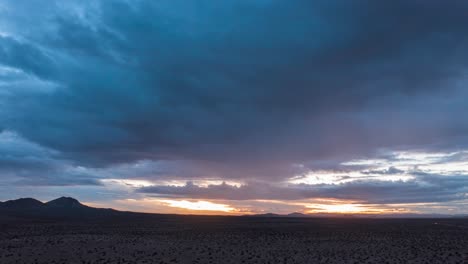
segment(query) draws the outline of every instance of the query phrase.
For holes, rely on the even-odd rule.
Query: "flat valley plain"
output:
[[[468,219],[410,219],[296,218],[240,217],[155,215],[136,214],[127,216],[107,217],[96,220],[61,220],[0,218],[0,264],[18,263],[45,264],[66,263],[243,263],[468,263]]]

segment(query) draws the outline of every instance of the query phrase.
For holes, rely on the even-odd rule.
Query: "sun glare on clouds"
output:
[[[223,204],[219,204],[207,201],[198,201],[194,202],[185,200],[159,200],[162,202],[167,204],[168,206],[173,207],[199,211],[211,211],[228,212],[232,212],[236,209],[227,205]]]
[[[234,200],[227,202],[221,195],[218,199],[198,194],[191,196],[190,191],[209,190],[219,188],[225,185],[239,187],[249,184],[239,180],[235,181],[215,178],[176,179],[121,179],[102,179],[101,182],[110,189],[118,189],[130,193],[136,193],[139,197],[134,201],[127,200],[119,202],[120,208],[127,209],[134,208],[146,212],[192,214],[250,214],[271,212],[286,214],[293,211],[308,213],[357,214],[384,214],[415,213],[429,211],[437,207],[437,204],[428,204],[423,211],[419,210],[410,204],[372,204],[365,200],[339,200],[329,197],[331,199],[284,200],[258,199],[241,202]],[[394,152],[383,152],[382,158],[368,159],[356,159],[340,163],[341,167],[333,169],[322,169],[312,170],[290,178],[276,185],[285,188],[292,187],[299,188],[326,188],[330,186],[344,185],[354,182],[377,182],[381,185],[385,182],[397,182],[401,185],[407,183],[413,185],[420,182],[424,183],[425,175],[437,174],[449,177],[468,174],[468,152],[464,151],[441,153],[443,152],[392,151]],[[178,200],[169,193],[153,193],[152,197],[146,193],[138,192],[138,188],[160,186],[174,189],[177,186],[182,193],[179,198],[185,200]],[[439,210],[446,210],[451,209],[445,206]],[[225,187],[229,190],[233,189]]]
[[[370,213],[368,212],[377,213],[381,212],[378,210],[370,210],[366,207],[360,204],[313,204],[306,206],[306,207],[310,209],[309,213]]]

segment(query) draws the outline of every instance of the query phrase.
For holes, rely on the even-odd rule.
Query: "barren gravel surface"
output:
[[[14,219],[0,219],[0,264],[21,263],[40,263],[44,264],[65,263],[252,263],[459,263],[468,263],[468,219],[387,219],[316,219],[292,218],[217,217],[172,216],[137,216],[85,222],[73,221],[18,221]]]

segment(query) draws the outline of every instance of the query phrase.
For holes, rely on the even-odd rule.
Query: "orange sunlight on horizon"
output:
[[[388,205],[368,204],[364,204],[351,200],[345,200],[327,199],[323,198],[317,199],[296,201],[264,200],[255,200],[258,206],[247,206],[241,202],[232,201],[232,202],[212,200],[171,199],[149,198],[133,199],[118,200],[115,204],[110,205],[87,203],[89,205],[99,207],[110,207],[122,210],[152,213],[179,214],[216,215],[251,215],[268,213],[281,214],[287,214],[295,212],[300,212],[306,214],[381,214],[416,213],[402,204]]]
[[[231,212],[235,211],[235,208],[228,206],[230,205],[223,204],[219,204],[207,201],[199,201],[193,202],[185,200],[159,200],[162,202],[166,204],[171,207],[173,207],[191,210],[200,211],[212,211],[227,212]]]
[[[305,207],[312,209],[307,212],[310,213],[344,213],[342,214],[351,213],[357,213],[361,214],[374,213],[383,213],[383,210],[378,209],[374,208],[369,208],[366,206],[361,205],[363,204],[312,204],[314,205],[309,205]]]
[[[376,214],[397,213],[410,213],[411,211],[406,209],[398,208],[392,208],[380,207],[377,205],[373,205],[353,203],[336,203],[332,204],[310,204],[305,206],[308,208],[307,213],[326,213],[349,214]]]

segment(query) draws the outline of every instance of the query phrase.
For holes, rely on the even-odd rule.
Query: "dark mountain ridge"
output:
[[[62,197],[57,199],[44,203],[33,198],[21,198],[14,200],[9,200],[4,202],[0,202],[0,208],[3,209],[19,210],[30,209],[54,208],[83,208],[88,207],[82,204],[77,200],[73,198],[69,197]]]
[[[48,202],[44,204],[46,207],[53,208],[82,208],[87,207],[79,202],[79,201],[73,198],[69,197],[62,197]]]
[[[5,202],[1,202],[0,204],[0,208],[7,208],[12,209],[19,208],[28,209],[33,208],[37,208],[44,205],[43,204],[43,203],[35,199],[31,198],[19,198],[21,199],[14,200],[10,200]]]
[[[310,217],[309,215],[297,212],[294,212],[287,215],[289,217]]]
[[[76,199],[69,197],[62,197],[45,203],[31,198],[22,198],[15,200],[11,200],[4,202],[0,202],[0,214],[5,216],[27,218],[35,217],[44,218],[63,218],[72,219],[95,218],[106,216],[111,216],[119,214],[124,214],[124,212],[120,212],[112,209],[93,208],[82,204]]]
[[[142,216],[163,216],[160,214],[153,214],[133,212],[125,212],[112,209],[95,208],[81,204],[78,200],[70,197],[62,197],[45,203],[32,198],[22,198],[15,200],[0,202],[0,218],[26,218],[57,219],[57,218],[70,220],[97,219],[105,217],[132,217],[137,215]],[[468,215],[449,215],[427,214],[374,214],[370,215],[327,213],[304,214],[304,213],[295,212],[288,214],[280,214],[270,213],[251,215],[245,215],[241,217],[280,218],[462,218],[467,218]]]

